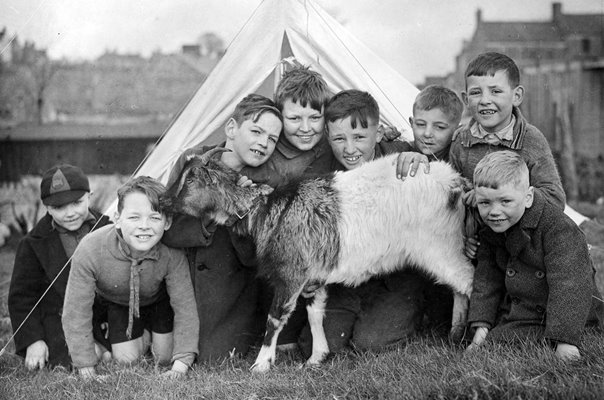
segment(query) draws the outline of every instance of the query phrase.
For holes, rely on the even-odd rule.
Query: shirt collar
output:
[[[488,132],[481,126],[477,123],[471,125],[470,130],[470,134],[474,137],[483,141],[487,143],[494,144],[498,144],[502,142],[512,142],[514,138],[514,133],[513,129],[516,122],[516,118],[512,113],[512,117],[510,123],[500,130],[492,133]]]
[[[135,259],[132,255],[132,252],[129,246],[124,239],[121,231],[119,228],[115,228],[117,233],[118,245],[119,250],[122,255],[129,260]],[[147,259],[157,261],[159,258],[159,248],[160,242],[152,248],[142,257],[136,259],[137,260],[142,260]]]

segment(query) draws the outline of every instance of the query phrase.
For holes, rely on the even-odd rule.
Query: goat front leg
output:
[[[291,290],[286,287],[280,287],[276,288],[269,314],[267,319],[266,330],[261,349],[254,363],[251,367],[252,372],[267,372],[275,361],[278,336],[294,310],[299,296],[305,284],[301,284],[298,288]]]
[[[454,299],[452,317],[452,323],[451,327],[450,336],[451,340],[455,343],[459,343],[463,340],[465,333],[466,328],[469,304],[469,298],[465,295],[454,291]]]
[[[319,365],[325,359],[329,352],[329,349],[323,326],[323,321],[325,314],[325,308],[327,300],[327,290],[324,285],[316,290],[313,298],[309,300],[306,307],[312,338],[312,352],[311,357],[306,361],[307,365]]]

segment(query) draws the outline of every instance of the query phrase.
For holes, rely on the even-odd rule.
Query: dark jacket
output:
[[[56,276],[60,273],[58,278],[33,311],[14,338],[17,354],[24,357],[28,346],[39,340],[44,340],[49,348],[49,366],[59,365],[68,366],[72,364],[68,354],[61,322],[61,317],[65,291],[70,270],[69,263],[61,273],[61,269],[69,262],[58,232],[52,225],[52,217],[47,213],[37,224],[21,241],[17,249],[8,298],[8,305],[13,331],[18,328]],[[95,211],[89,210],[99,222],[94,229],[110,224],[109,218]]]
[[[227,357],[231,351],[245,354],[251,345],[257,341],[264,328],[265,318],[259,309],[259,283],[256,277],[255,247],[251,238],[238,235],[232,229],[185,215],[175,215],[171,228],[163,235],[162,242],[168,246],[186,249],[195,296],[200,325],[198,348],[198,360],[203,361]],[[202,154],[216,146],[198,146],[185,151],[177,161],[170,175],[168,186],[177,180],[183,168],[187,156],[193,154]],[[265,167],[245,168],[240,172],[255,182],[268,183],[279,179]]]
[[[477,255],[478,264],[475,274],[468,319],[469,323],[485,323],[495,328],[489,333],[509,340],[516,336],[523,337],[530,331],[552,341],[579,345],[582,329],[587,324],[596,324],[602,318],[602,304],[593,297],[601,298],[595,285],[593,267],[584,235],[575,223],[560,210],[545,199],[541,192],[535,191],[533,206],[527,209],[519,222],[504,233],[496,233],[486,226],[479,232],[481,245]]]
[[[514,139],[510,141],[504,141],[499,145],[491,145],[471,135],[470,129],[476,122],[473,118],[467,126],[459,128],[457,137],[452,143],[450,153],[450,162],[464,177],[472,181],[474,170],[478,162],[487,154],[495,151],[508,150],[516,152],[524,159],[529,169],[531,185],[544,195],[546,199],[563,210],[566,202],[566,198],[550,147],[542,132],[534,126],[528,123],[518,108],[512,109],[516,120],[513,130]]]

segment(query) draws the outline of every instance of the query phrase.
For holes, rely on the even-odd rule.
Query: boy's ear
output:
[[[173,220],[171,215],[167,216],[166,217],[166,222],[164,227],[164,231],[166,231],[171,227],[172,221]]]
[[[413,118],[411,115],[409,118],[409,123],[412,127],[413,125]]]
[[[514,90],[513,105],[517,107],[520,106],[523,100],[525,90],[523,86],[522,85],[518,85]]]
[[[463,102],[466,107],[468,106],[468,98],[466,90],[461,92],[461,97]]]
[[[534,187],[532,186],[531,185],[528,189],[526,196],[526,208],[530,208],[532,206],[534,198]]]
[[[230,118],[227,122],[225,126],[225,133],[227,138],[231,140],[233,140],[235,135],[236,130],[238,126],[236,120],[235,122],[234,118]]]
[[[117,210],[114,214],[114,217],[115,225],[119,227],[118,224],[119,226],[119,220],[120,214]]]

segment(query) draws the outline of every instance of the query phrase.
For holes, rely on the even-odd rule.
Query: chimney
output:
[[[552,2],[552,19],[554,23],[558,22],[560,19],[562,15],[562,4],[558,2],[554,2],[553,4]]]
[[[481,24],[482,20],[482,11],[479,7],[476,11],[476,23],[478,27]]]

